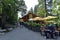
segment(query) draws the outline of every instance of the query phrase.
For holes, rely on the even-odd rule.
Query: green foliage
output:
[[[41,17],[44,17],[45,11],[43,8],[39,7],[38,7],[37,11],[37,15]]]
[[[37,9],[37,15],[41,17],[44,17],[46,12],[45,11],[45,4],[44,0],[38,0],[39,2]]]
[[[0,0],[0,15],[1,13],[4,14],[5,18],[2,19],[6,19],[6,22],[11,24],[12,23],[18,22],[17,21],[18,15],[17,10],[19,10],[19,7],[21,6],[26,4],[23,2],[20,3],[18,0]],[[26,9],[22,10],[25,11],[26,11]],[[21,5],[21,3],[22,3],[22,4]],[[18,5],[18,6],[17,7],[17,5]],[[19,6],[19,5],[20,5],[20,6]]]
[[[40,24],[34,23],[31,25],[34,27],[40,27]]]
[[[60,0],[53,0],[52,12],[52,14],[58,14],[56,16],[58,17],[57,21],[60,20]]]
[[[27,9],[25,8],[27,8],[25,4],[25,1],[23,0],[21,0],[17,3],[19,4],[18,9],[22,14],[21,13],[22,16],[26,13]]]
[[[34,9],[34,13],[37,13],[37,9],[38,5],[35,5]]]
[[[32,22],[34,23],[30,22],[26,22],[24,23],[33,27],[40,27],[41,25],[37,23]]]

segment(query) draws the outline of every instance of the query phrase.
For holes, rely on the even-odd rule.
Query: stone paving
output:
[[[24,27],[23,28],[18,27],[12,31],[13,31],[9,32],[1,36],[0,36],[0,40],[53,40],[53,39],[47,39],[46,38],[40,35],[40,33],[37,32],[33,32],[34,31],[28,30],[27,28]],[[59,38],[57,40],[59,40]],[[55,39],[54,40],[55,40]]]

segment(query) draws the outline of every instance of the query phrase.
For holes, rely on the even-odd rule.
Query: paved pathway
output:
[[[0,36],[0,40],[47,40],[45,38],[40,35],[40,33],[34,32],[29,30],[24,27],[22,28],[19,27],[10,32],[5,34],[6,35]]]

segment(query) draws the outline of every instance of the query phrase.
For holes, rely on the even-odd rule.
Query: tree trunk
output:
[[[2,29],[5,29],[6,18],[5,14],[2,14]]]

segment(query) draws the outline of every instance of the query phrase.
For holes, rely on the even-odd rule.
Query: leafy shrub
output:
[[[41,24],[29,22],[24,22],[25,24],[30,25],[33,27],[40,27],[41,25]]]

